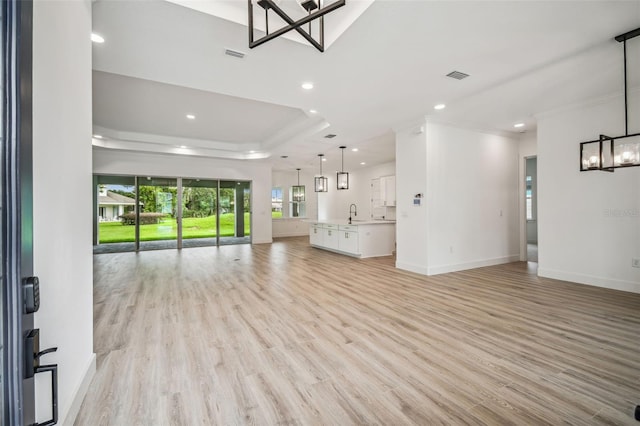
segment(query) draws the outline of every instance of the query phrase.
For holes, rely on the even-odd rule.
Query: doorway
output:
[[[527,254],[526,259],[530,262],[538,262],[538,238],[537,215],[537,156],[525,158],[525,206],[526,238]]]

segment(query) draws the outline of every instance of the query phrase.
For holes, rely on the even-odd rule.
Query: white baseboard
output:
[[[67,413],[62,413],[59,423],[65,426],[73,426],[89,387],[96,372],[96,354],[92,353],[84,375],[82,379],[74,391],[74,397]]]
[[[279,234],[273,234],[273,238],[295,237],[309,236],[309,234],[308,230],[303,230],[305,231],[297,232],[291,232]]]
[[[252,240],[252,244],[271,244],[273,242],[272,239],[268,239],[260,240],[254,239],[256,240]]]
[[[631,281],[621,280],[604,277],[593,276],[564,271],[555,270],[541,267],[538,267],[538,276],[583,284],[611,289],[636,293],[640,293],[640,283]]]
[[[428,267],[426,275],[435,275],[471,269],[515,262],[520,260],[520,253],[507,256],[489,259],[446,265]]]
[[[419,273],[417,274],[427,275],[427,268],[421,265],[417,265],[409,263],[403,262],[396,262],[396,268],[405,270],[410,272]]]

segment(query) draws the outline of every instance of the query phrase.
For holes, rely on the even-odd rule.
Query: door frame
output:
[[[25,380],[24,343],[25,330],[33,329],[33,314],[23,314],[22,277],[33,276],[32,122],[32,27],[33,5],[32,0],[2,2],[2,29],[3,35],[2,68],[3,89],[2,100],[6,108],[3,112],[2,191],[2,257],[4,274],[2,284],[4,361],[3,366],[3,393],[4,397],[2,419],[4,424],[18,425],[35,423],[34,377]]]
[[[520,232],[520,261],[528,261],[527,238],[526,200],[526,164],[528,159],[538,158],[538,154],[532,154],[521,157],[520,165],[519,182],[518,186],[519,188],[519,200],[520,212],[519,216]],[[535,195],[537,198],[537,190]],[[537,216],[536,221],[537,223]]]

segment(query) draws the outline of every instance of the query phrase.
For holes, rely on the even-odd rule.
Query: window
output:
[[[281,218],[282,216],[283,201],[282,188],[278,187],[274,187],[272,190],[272,218]]]
[[[532,193],[533,193],[532,186],[532,176],[526,176],[526,220],[534,220],[533,214]]]
[[[306,217],[305,198],[305,186],[291,186],[289,193],[289,217]]]

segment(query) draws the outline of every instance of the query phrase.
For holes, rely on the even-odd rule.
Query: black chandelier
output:
[[[320,159],[320,176],[315,177],[314,182],[315,192],[328,192],[328,178],[323,175],[322,172],[322,162],[324,155],[325,154],[317,154]]]
[[[580,171],[598,170],[612,172],[617,168],[640,166],[640,133],[629,134],[628,129],[628,99],[627,76],[627,41],[640,35],[640,28],[639,28],[615,37],[616,41],[623,43],[624,65],[624,98],[625,120],[625,135],[612,137],[601,134],[598,140],[589,141],[580,143]]]
[[[278,0],[248,0],[249,47],[253,48],[282,35],[292,30],[294,30],[320,51],[324,53],[324,15],[333,11],[345,5],[347,0],[338,0],[325,6],[322,5],[323,0],[296,0],[300,7],[307,12],[307,16],[296,20],[292,18],[277,5]],[[264,10],[265,18],[266,35],[258,39],[254,39],[254,13],[253,11],[254,1]],[[284,21],[287,25],[273,32],[269,33],[269,10],[271,10]],[[318,21],[318,31],[317,38],[312,37],[311,22],[316,20]],[[308,31],[301,26],[308,24]]]
[[[336,178],[337,185],[337,189],[340,190],[345,190],[349,189],[349,173],[344,171],[344,149],[346,149],[346,146],[340,146],[339,148],[341,149],[342,153],[342,164],[341,171],[337,173],[337,180]]]

